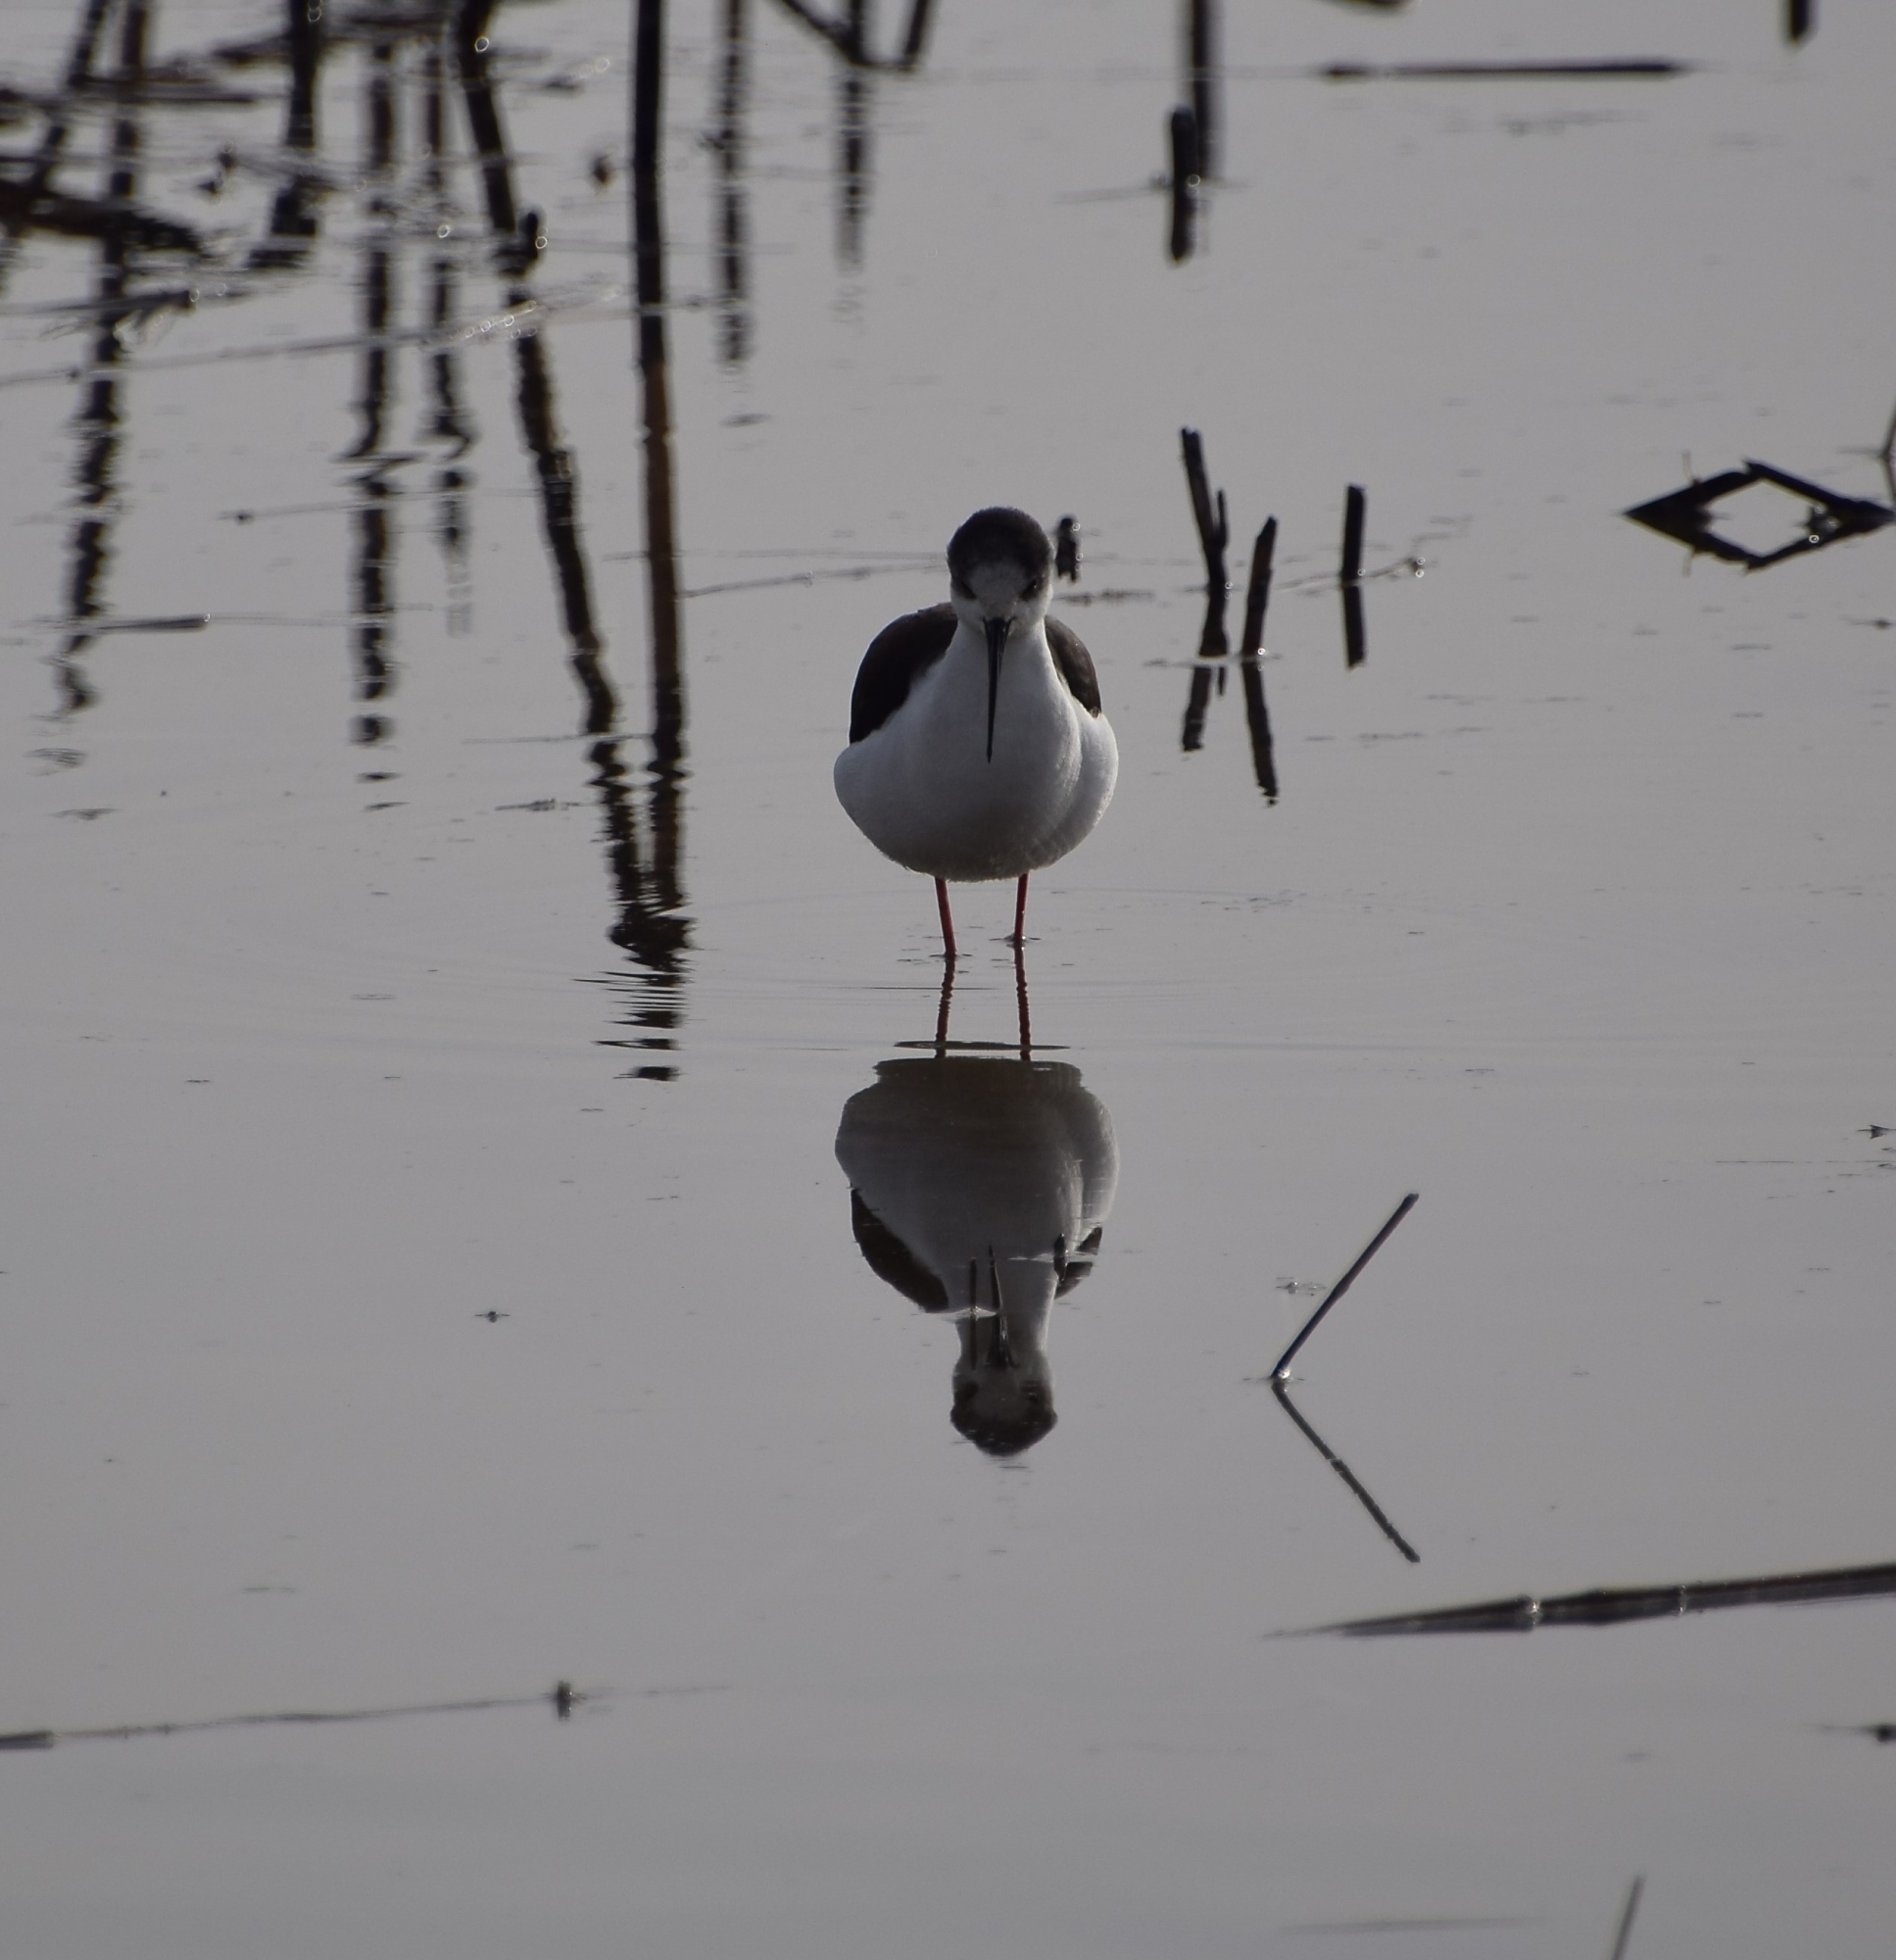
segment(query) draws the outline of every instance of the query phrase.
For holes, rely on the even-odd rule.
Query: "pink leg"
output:
[[[1015,926],[1011,943],[1017,948],[1024,946],[1024,925],[1029,874],[1023,873],[1018,880]]]
[[[945,957],[951,963],[956,957],[956,949],[946,882],[938,877],[935,882],[942,931],[945,944]]]

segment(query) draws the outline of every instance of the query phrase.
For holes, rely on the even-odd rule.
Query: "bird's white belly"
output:
[[[835,768],[836,791],[847,812],[877,848],[907,868],[935,877],[964,881],[1016,877],[1063,858],[1093,827],[1113,792],[1117,749],[1105,720],[1081,710],[1056,674],[1045,643],[1011,646],[1003,660],[995,717],[993,758],[987,758],[988,680],[985,649],[970,635],[960,634],[885,725],[842,752]]]

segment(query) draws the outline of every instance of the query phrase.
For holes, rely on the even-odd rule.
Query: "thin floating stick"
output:
[[[1243,659],[1254,659],[1262,651],[1264,623],[1272,580],[1277,522],[1274,514],[1266,520],[1254,543],[1240,654]]]
[[[1643,1887],[1644,1876],[1639,1874],[1631,1882],[1619,1925],[1610,1960],[1624,1960],[1629,1948],[1629,1936]]]
[[[1802,1571],[1734,1580],[1601,1589],[1555,1596],[1517,1595],[1468,1604],[1341,1623],[1307,1631],[1366,1637],[1512,1632],[1531,1633],[1543,1626],[1614,1626],[1748,1606],[1804,1604],[1896,1595],[1896,1564],[1880,1564],[1823,1571]]]
[[[0,1736],[0,1750],[47,1749],[64,1740],[123,1740],[245,1728],[279,1726],[329,1726],[374,1722],[427,1715],[464,1713],[522,1708],[538,1704],[551,1705],[560,1720],[567,1720],[575,1704],[598,1697],[575,1690],[563,1680],[547,1693],[343,1710],[300,1710],[243,1714],[181,1721],[15,1732]]]
[[[1272,1372],[1272,1380],[1286,1380],[1290,1362],[1325,1316],[1349,1288],[1370,1260],[1417,1201],[1420,1194],[1411,1191],[1402,1200],[1348,1270],[1336,1284],[1281,1356]]]
[[[1317,77],[1335,81],[1396,79],[1523,79],[1585,77],[1609,79],[1666,78],[1693,72],[1697,64],[1670,59],[1622,58],[1601,60],[1557,60],[1515,62],[1472,61],[1377,65],[1338,62],[1309,72]]]

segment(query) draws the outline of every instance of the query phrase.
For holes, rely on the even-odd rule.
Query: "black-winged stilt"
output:
[[[1014,944],[1023,939],[1028,874],[1064,857],[1094,829],[1113,793],[1118,753],[1087,649],[1069,627],[1046,617],[1053,552],[1041,526],[1019,510],[997,507],[977,512],[956,531],[948,548],[951,601],[896,619],[876,636],[860,663],[852,695],[849,745],[837,759],[833,777],[840,802],[852,820],[885,856],[935,880],[947,958],[956,957],[947,882],[1018,879]]]

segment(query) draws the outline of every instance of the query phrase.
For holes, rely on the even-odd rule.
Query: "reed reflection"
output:
[[[451,637],[464,634],[471,628],[471,577],[468,560],[468,526],[464,496],[466,478],[457,465],[476,441],[476,428],[465,402],[460,350],[450,342],[428,356],[430,415],[423,431],[428,440],[444,445],[446,453],[433,480],[436,503],[435,536],[442,555],[448,595],[447,627]],[[425,46],[422,56],[422,193],[439,240],[451,235],[454,211],[445,165],[449,141],[444,50],[439,40]],[[458,256],[444,244],[432,256],[428,270],[429,324],[444,336],[460,312]]]
[[[805,0],[778,0],[786,15],[818,35],[837,58],[836,236],[839,265],[851,271],[859,270],[872,178],[870,135],[873,105],[872,75],[913,74],[923,62],[932,17],[934,0],[912,0],[899,53],[885,57],[875,53],[870,0],[845,0],[844,12],[835,18]],[[734,196],[740,150],[736,125],[743,107],[742,57],[743,0],[726,0],[724,63],[720,93],[721,116],[712,144],[722,150]],[[726,202],[727,217],[742,208]]]
[[[1217,152],[1222,136],[1220,27],[1216,0],[1184,0],[1181,16],[1185,101],[1173,108],[1168,119],[1169,169],[1165,180],[1169,193],[1168,254],[1173,264],[1183,264],[1195,253],[1202,189],[1216,174]]]
[[[705,140],[715,156],[714,176],[717,210],[714,221],[719,359],[727,366],[742,366],[752,347],[749,266],[750,219],[744,174],[749,79],[749,33],[750,0],[721,0],[718,60],[712,123]]]
[[[662,9],[656,0],[642,0],[635,16],[632,146],[633,246],[639,362],[645,425],[646,555],[651,611],[653,727],[644,810],[637,776],[626,760],[619,700],[606,666],[580,513],[578,462],[560,432],[553,364],[545,337],[530,327],[515,335],[516,400],[522,439],[535,468],[544,540],[554,571],[571,670],[582,697],[581,732],[592,739],[586,754],[618,910],[608,937],[633,957],[637,971],[603,975],[604,985],[630,995],[620,1021],[638,1032],[604,1044],[652,1055],[627,1072],[638,1079],[669,1080],[676,1069],[658,1056],[674,1050],[682,1013],[683,955],[690,942],[681,875],[685,716],[664,319],[664,239],[659,192],[663,47]],[[518,206],[500,95],[490,73],[487,31],[494,0],[462,0],[450,32],[468,123],[474,139],[495,265],[507,280],[506,304],[516,309],[530,298],[529,276],[542,245],[539,216]]]
[[[1044,1439],[1057,1421],[1047,1343],[1052,1305],[1084,1280],[1097,1257],[1117,1180],[1117,1152],[1109,1114],[1070,1063],[946,1051],[885,1061],[877,1066],[875,1082],[850,1099],[843,1112],[834,1150],[851,1185],[851,1231],[876,1276],[927,1312],[953,1320],[959,1341],[952,1375],[950,1420],[957,1431],[991,1456],[1016,1456]]]
[[[396,534],[393,489],[386,472],[401,459],[384,456],[384,428],[391,396],[391,357],[387,339],[395,298],[389,183],[397,163],[394,47],[382,42],[369,48],[365,92],[365,179],[372,188],[366,205],[379,223],[364,235],[358,278],[361,337],[357,441],[341,460],[363,466],[354,478],[353,645],[356,699],[365,707],[356,720],[354,740],[364,746],[376,746],[393,731],[382,706],[394,690],[392,573]]]
[[[292,162],[273,201],[268,240],[253,248],[249,262],[258,269],[296,267],[303,262],[317,233],[316,202],[324,187],[319,172],[298,160],[315,157],[317,147],[317,88],[323,46],[323,8],[319,0],[286,0],[284,52],[288,67],[284,148]]]
[[[118,60],[122,104],[113,122],[103,226],[100,232],[91,362],[75,422],[80,437],[75,477],[77,515],[70,541],[66,635],[53,660],[65,714],[90,706],[95,696],[80,658],[93,643],[106,608],[101,589],[111,555],[113,528],[122,512],[118,473],[121,442],[120,367],[124,347],[121,331],[133,311],[127,304],[131,203],[137,194],[141,135],[134,85],[143,73],[149,14],[144,0],[130,0],[122,21]],[[69,68],[68,92],[80,88],[89,74],[105,9],[94,2],[83,18]],[[65,118],[55,117],[43,139],[34,180],[44,189],[65,143]]]
[[[604,977],[631,994],[628,1048],[669,1051],[681,1016],[682,957],[690,939],[682,876],[685,709],[666,348],[663,225],[659,198],[663,9],[648,0],[637,8],[633,195],[640,372],[645,423],[645,545],[652,607],[650,765],[629,757],[620,704],[605,666],[579,504],[578,461],[560,431],[551,347],[536,331],[529,279],[544,242],[539,215],[521,204],[487,35],[499,0],[430,0],[406,10],[340,17],[312,0],[272,0],[281,32],[209,51],[218,66],[274,69],[282,78],[282,151],[269,161],[223,148],[201,192],[217,197],[235,169],[272,172],[279,185],[260,236],[239,259],[249,271],[290,277],[319,270],[318,202],[352,181],[364,220],[355,249],[356,328],[350,353],[354,432],[343,455],[350,541],[347,607],[357,743],[384,742],[397,668],[395,582],[402,468],[423,459],[393,445],[402,344],[424,342],[415,444],[432,448],[433,530],[445,562],[450,633],[471,626],[471,450],[476,439],[456,330],[468,270],[454,197],[453,94],[459,93],[508,315],[521,440],[537,480],[540,518],[573,675],[582,697],[581,727],[616,906],[608,934],[636,969]],[[96,696],[81,656],[106,632],[204,627],[206,617],[115,618],[103,593],[122,504],[125,371],[147,321],[198,300],[194,287],[137,288],[154,254],[204,255],[197,231],[137,205],[141,119],[157,104],[184,102],[144,90],[150,0],[81,0],[60,93],[46,103],[36,151],[0,174],[0,280],[12,270],[20,240],[35,230],[98,242],[98,275],[82,314],[92,336],[82,373],[62,641],[52,657],[65,713],[87,708]],[[318,150],[320,83],[340,58],[361,112],[361,150],[343,166]],[[79,162],[68,133],[108,99],[107,174],[96,195],[74,196],[55,179]],[[99,74],[108,26],[118,29],[118,73]],[[674,1071],[655,1058],[631,1073],[664,1078]]]

